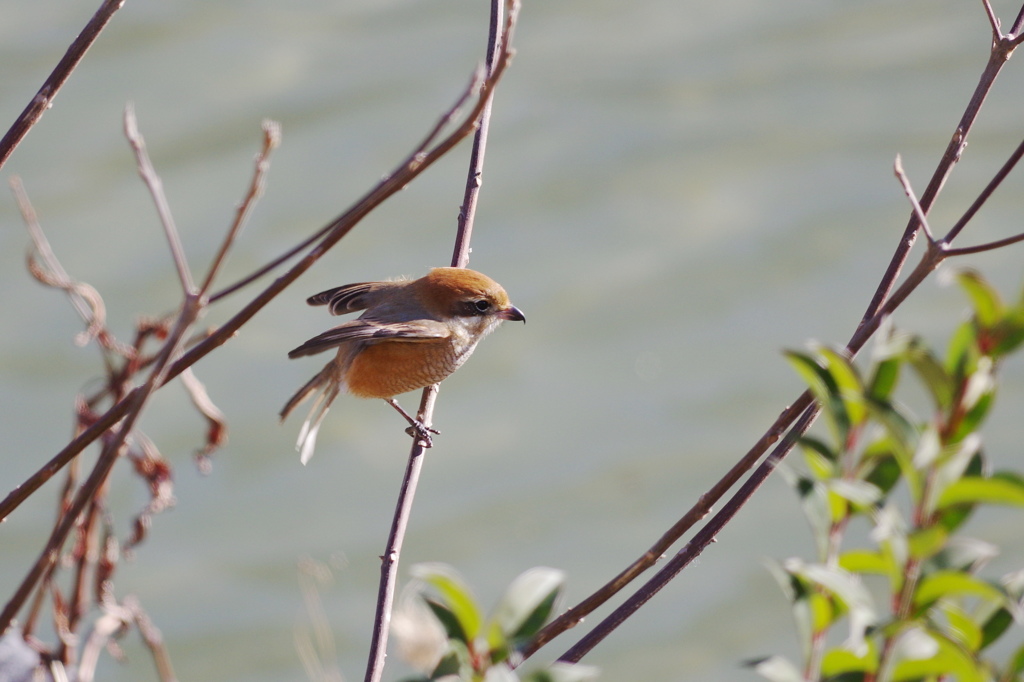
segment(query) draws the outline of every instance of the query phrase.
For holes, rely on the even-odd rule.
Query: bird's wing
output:
[[[333,328],[308,340],[288,354],[290,359],[318,353],[337,347],[345,343],[356,341],[371,343],[386,341],[409,342],[425,342],[436,341],[447,338],[450,334],[448,328],[440,322],[432,320],[419,320],[397,323],[382,323],[362,318]]]
[[[385,292],[404,284],[404,280],[392,282],[383,281],[379,282],[364,282],[349,284],[326,290],[308,298],[307,303],[313,306],[329,304],[329,310],[332,315],[341,315],[365,309],[372,305],[377,294]]]

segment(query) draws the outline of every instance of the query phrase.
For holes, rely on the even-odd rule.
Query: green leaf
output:
[[[839,453],[832,449],[821,440],[808,436],[802,436],[799,440],[810,472],[819,480],[837,476],[835,464],[839,459]]]
[[[831,680],[850,673],[877,673],[879,663],[877,647],[869,640],[868,651],[860,656],[846,649],[838,648],[827,650],[822,658],[821,669],[821,678]],[[849,679],[863,679],[861,676]]]
[[[423,599],[426,604],[445,630],[447,638],[467,643],[469,640],[460,622],[453,612],[441,603],[428,597],[424,596]]]
[[[921,381],[939,410],[946,411],[951,406],[956,387],[955,383],[952,377],[953,372],[942,364],[921,340],[915,340],[907,354],[908,361]]]
[[[969,503],[964,503],[956,505],[940,506],[942,495],[950,485],[954,484],[961,478],[982,478],[985,470],[985,461],[980,451],[973,451],[965,468],[955,476],[951,475],[957,471],[953,467],[958,463],[952,459],[948,466],[944,466],[941,472],[941,485],[937,485],[935,491],[937,498],[934,505],[937,510],[934,517],[936,523],[940,524],[951,533],[964,524],[973,513],[977,505]],[[961,441],[966,447],[972,439],[968,438]]]
[[[881,491],[870,482],[847,479],[838,479],[827,484],[830,491],[848,501],[854,506],[862,509],[871,507],[881,499]]]
[[[994,399],[997,384],[994,374],[994,364],[991,357],[980,357],[975,370],[965,377],[966,384],[959,405],[955,408],[964,414],[957,423],[955,432],[951,434],[948,440],[954,442],[961,440],[978,429],[980,425],[988,414]]]
[[[545,623],[552,612],[565,580],[565,572],[543,566],[527,570],[516,578],[507,589],[495,612],[493,619],[507,638],[514,640],[528,638],[537,632]]]
[[[976,271],[965,269],[956,274],[956,278],[961,287],[967,294],[971,302],[974,316],[983,328],[990,328],[999,322],[1006,313],[1006,307],[997,291]]]
[[[863,460],[867,468],[866,472],[861,474],[862,479],[878,488],[884,496],[898,483],[901,473],[899,464],[889,452],[879,455],[870,454],[865,451]]]
[[[1024,671],[1024,644],[1014,652],[1014,654],[1010,660],[1010,661],[1005,679],[1012,679],[1017,680],[1019,675]]]
[[[903,474],[915,495],[921,486],[918,475],[913,465],[913,455],[917,448],[918,434],[919,430],[911,420],[892,404],[869,401],[872,416],[884,429],[884,436],[871,444],[870,449],[873,457],[878,452],[888,452],[896,459]]]
[[[978,504],[982,503],[1015,506],[1024,506],[1024,480],[1002,477],[996,478],[966,477],[949,485],[940,497],[938,503],[938,509],[967,504]]]
[[[799,576],[833,597],[841,608],[847,612],[850,630],[850,634],[843,646],[858,654],[862,653],[866,645],[865,636],[867,628],[877,623],[877,615],[870,594],[856,575],[839,568],[834,568],[820,564],[807,564],[797,559],[788,559],[783,565],[786,571]]]
[[[888,563],[882,555],[876,551],[861,549],[845,551],[839,556],[839,566],[852,573],[886,575],[889,569]]]
[[[894,648],[893,659],[898,661],[894,667],[891,679],[895,682],[907,682],[952,675],[960,682],[985,682],[985,674],[981,665],[959,647],[940,633],[915,626],[901,634]]]
[[[978,330],[974,320],[969,320],[960,324],[954,331],[948,344],[944,366],[952,381],[953,386],[959,385],[963,378],[973,371],[980,356],[977,334]],[[950,406],[946,405],[943,410]]]
[[[1017,350],[1024,341],[1024,310],[1015,308],[990,331],[995,343],[989,350],[993,357],[998,358],[1005,356]]]
[[[863,383],[856,368],[851,361],[845,354],[828,347],[821,347],[818,353],[825,363],[825,369],[831,374],[838,390],[838,395],[842,401],[851,424],[855,428],[863,425],[868,413],[865,403]]]
[[[472,670],[468,662],[469,657],[467,649],[463,646],[454,651],[448,653],[441,659],[430,676],[429,680],[437,680],[451,676],[456,676],[460,679],[469,679],[472,674]]]
[[[946,629],[950,638],[967,650],[973,652],[979,651],[983,642],[983,636],[982,629],[968,613],[958,605],[951,603],[943,604],[942,610],[947,620],[948,625]]]
[[[961,572],[948,570],[936,572],[923,578],[919,583],[914,595],[914,605],[920,608],[927,608],[940,599],[950,597],[973,596],[996,604],[1005,603],[1005,596],[1001,588],[973,576]]]
[[[911,557],[920,560],[925,560],[937,554],[944,548],[949,534],[944,527],[936,525],[928,528],[917,529],[908,535],[908,546]]]
[[[1014,618],[1011,612],[1005,608],[999,608],[990,616],[985,621],[981,627],[982,638],[978,649],[982,650],[996,641],[1014,622]]]
[[[465,641],[471,641],[479,635],[483,619],[474,597],[459,575],[450,567],[443,564],[426,563],[414,565],[410,571],[411,575],[434,588],[440,596],[439,602],[453,615],[465,637]]]
[[[878,401],[887,401],[898,383],[900,371],[903,364],[902,359],[893,357],[876,363],[873,367],[866,392],[871,399]]]
[[[937,569],[950,570],[969,573],[974,573],[999,554],[999,548],[989,543],[973,538],[951,535],[946,547],[928,563]]]
[[[785,351],[785,355],[799,375],[804,379],[812,393],[821,406],[833,433],[838,448],[845,448],[852,424],[850,416],[840,394],[840,387],[832,373],[821,364],[818,358],[809,354],[795,351]]]

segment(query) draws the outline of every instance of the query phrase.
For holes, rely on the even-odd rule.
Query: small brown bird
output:
[[[511,304],[505,290],[489,277],[469,269],[445,267],[433,269],[421,279],[355,283],[327,290],[307,299],[308,305],[328,305],[332,315],[340,315],[365,310],[359,318],[333,328],[309,340],[288,353],[292,359],[337,348],[337,355],[290,399],[280,413],[282,420],[314,392],[319,392],[299,435],[297,446],[303,465],[312,457],[317,431],[331,403],[341,390],[359,397],[384,399],[404,416],[417,436],[430,445],[430,430],[400,407],[394,396],[440,382],[460,367],[471,354],[479,341],[505,320],[526,321],[523,313]]]

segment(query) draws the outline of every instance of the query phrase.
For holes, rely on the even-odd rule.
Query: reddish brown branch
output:
[[[782,458],[788,454],[797,438],[810,428],[818,412],[808,392],[804,392],[773,424],[737,464],[646,552],[629,567],[580,603],[568,610],[543,629],[522,649],[527,656],[565,630],[579,623],[583,617],[607,601],[638,575],[656,562],[664,550],[676,542],[755,464],[769,447],[803,414],[786,439],[730,499],[719,513],[706,524],[673,560],[617,610],[563,656],[562,660],[578,660],[674,577],[713,540],[716,533],[749,499]],[[935,247],[933,242],[917,267],[897,289],[893,289],[916,238],[917,231],[965,148],[967,136],[996,77],[1020,40],[1017,34],[1024,22],[1023,6],[1011,32],[1006,36],[996,35],[986,67],[924,194],[919,201],[908,191],[914,205],[907,227],[859,325],[847,345],[850,356],[855,355],[877,329],[883,319],[898,307],[946,257],[971,252],[976,249],[953,250]],[[1023,142],[960,221],[965,225],[1018,161],[1024,150]],[[1024,234],[983,245],[991,249],[1024,240]],[[955,228],[946,239],[954,238],[960,229]]]
[[[63,85],[117,10],[123,6],[125,0],[104,0],[99,8],[67,50],[57,65],[33,98],[0,141],[0,167],[1,169],[15,148],[52,105],[54,99]]]

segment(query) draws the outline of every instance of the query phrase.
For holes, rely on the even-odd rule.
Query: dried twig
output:
[[[185,289],[184,299],[174,327],[170,333],[145,383],[130,393],[123,402],[127,403],[124,416],[114,431],[105,439],[102,451],[91,473],[75,494],[73,500],[63,513],[42,552],[0,614],[0,632],[6,631],[12,621],[44,574],[49,571],[72,529],[87,506],[93,504],[99,491],[105,484],[114,464],[121,454],[128,438],[151,395],[166,382],[172,360],[179,354],[189,330],[203,312],[205,291],[194,292],[191,288],[191,275],[187,270],[180,249],[180,241],[172,221],[161,220],[172,250],[172,255]],[[138,158],[141,173],[146,181],[159,206],[162,200],[159,179],[148,163],[138,131],[134,127],[134,117],[126,111],[126,132]]]
[[[911,204],[912,209],[929,243],[930,248],[934,246],[936,242],[930,227],[927,221],[927,217],[912,189],[909,179],[903,169],[901,157],[897,154],[894,164],[894,173],[901,185],[905,194],[908,198]]]
[[[54,99],[67,79],[117,10],[123,6],[125,0],[103,0],[99,8],[67,50],[64,55],[33,98],[0,141],[0,168],[5,164],[10,155],[29,131],[52,105]]]
[[[138,129],[134,107],[130,102],[124,109],[124,131],[136,158],[138,171],[153,199],[161,224],[169,245],[172,257],[182,288],[186,295],[193,294],[195,287],[180,238],[164,192],[162,180],[156,172],[148,155],[144,140]]]
[[[262,126],[264,134],[263,146],[256,159],[253,177],[250,183],[248,192],[236,211],[236,217],[229,230],[209,269],[203,288],[208,290],[212,285],[212,281],[218,272],[226,257],[231,245],[243,228],[257,200],[262,196],[265,185],[265,176],[269,169],[269,157],[272,151],[280,144],[281,134],[280,124],[274,121],[265,120]]]

